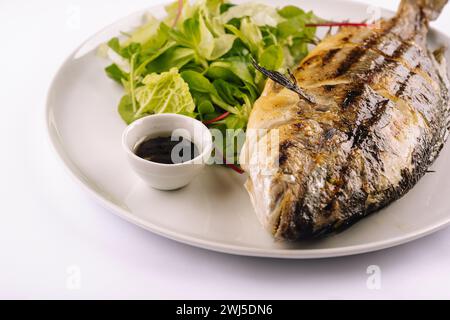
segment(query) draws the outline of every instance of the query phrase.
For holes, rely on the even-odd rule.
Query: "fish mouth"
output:
[[[244,186],[245,186],[258,219],[264,228],[275,237],[281,220],[281,204],[284,197],[285,187],[280,179],[279,152],[279,142],[278,129],[272,129],[264,131],[263,135],[250,138],[248,136],[242,150],[240,161],[242,167],[248,174],[248,178]]]
[[[278,204],[282,201],[280,196],[277,200],[273,198],[271,184],[272,186],[271,178],[260,175],[254,182],[255,177],[249,177],[245,184],[245,187],[248,193],[258,219],[263,227],[274,236],[277,232],[281,218],[281,211]]]

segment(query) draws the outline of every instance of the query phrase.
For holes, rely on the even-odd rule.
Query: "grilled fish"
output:
[[[449,82],[443,48],[432,52],[427,49],[428,22],[436,19],[448,0],[402,0],[397,14],[391,19],[382,19],[376,28],[343,27],[334,35],[329,34],[300,64],[293,74],[299,87],[311,99],[307,99],[271,80],[267,82],[263,94],[255,104],[248,125],[248,132],[266,128],[266,133],[254,139],[247,138],[242,154],[247,160],[241,160],[244,169],[249,175],[246,186],[259,220],[276,239],[295,240],[319,237],[346,228],[369,214],[386,206],[408,192],[426,172],[438,155],[448,135],[450,119],[449,98]],[[260,149],[269,148],[270,140],[266,138],[276,130],[278,138],[277,151],[274,156],[264,154],[271,159],[262,159]],[[254,164],[248,159],[259,159]]]

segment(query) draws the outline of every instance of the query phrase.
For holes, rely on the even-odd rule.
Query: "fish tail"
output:
[[[428,21],[432,21],[437,19],[442,11],[445,5],[447,4],[448,0],[402,0],[400,5],[399,12],[400,15],[409,15],[413,14],[417,15],[419,14],[424,17]]]

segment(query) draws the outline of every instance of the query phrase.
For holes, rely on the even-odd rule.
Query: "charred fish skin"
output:
[[[369,214],[382,208],[404,195],[417,183],[437,157],[447,138],[450,120],[449,99],[449,82],[442,50],[431,52],[427,49],[426,38],[429,21],[436,19],[447,0],[403,0],[394,19],[380,22],[379,28],[343,28],[335,35],[328,36],[304,59],[294,74],[300,87],[315,100],[314,104],[301,100],[295,94],[269,81],[262,96],[254,106],[248,128],[278,130],[280,138],[278,159],[279,166],[270,177],[262,177],[256,168],[243,164],[249,176],[246,186],[261,222],[277,239],[294,240],[318,237],[346,228]],[[252,154],[252,146],[246,144],[243,151]]]

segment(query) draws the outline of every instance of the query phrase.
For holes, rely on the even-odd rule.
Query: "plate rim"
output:
[[[64,151],[64,145],[52,131],[52,118],[51,113],[54,108],[51,107],[50,98],[55,89],[57,81],[64,68],[86,44],[117,24],[130,19],[135,16],[144,14],[153,8],[164,6],[166,4],[161,4],[147,7],[133,12],[109,24],[91,35],[72,51],[61,63],[52,77],[46,93],[44,115],[46,137],[53,151],[62,163],[65,170],[87,194],[103,207],[117,216],[129,222],[155,234],[174,241],[195,247],[221,253],[243,256],[266,258],[299,259],[317,259],[350,256],[377,251],[401,245],[429,235],[450,226],[450,217],[414,232],[388,239],[361,244],[334,248],[310,249],[267,249],[248,246],[231,245],[216,241],[202,239],[173,231],[166,227],[159,226],[137,216],[121,207],[105,197],[90,184],[85,182],[74,169],[74,165],[67,160]],[[431,26],[430,30],[448,39],[450,44],[450,36]],[[338,2],[361,5],[365,4],[354,0],[338,0]],[[383,13],[395,14],[392,10],[382,8]]]

